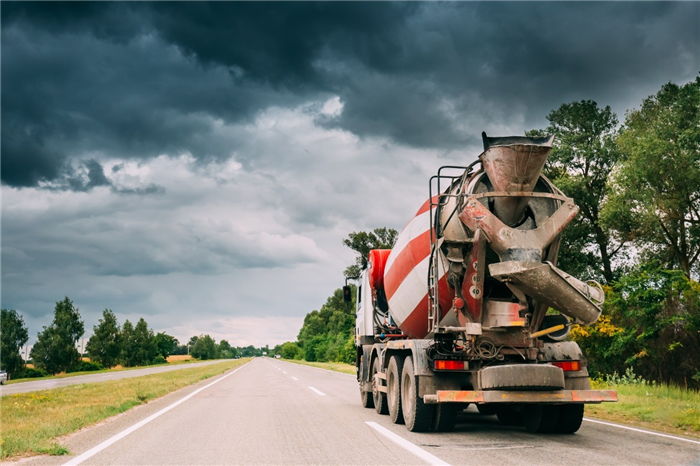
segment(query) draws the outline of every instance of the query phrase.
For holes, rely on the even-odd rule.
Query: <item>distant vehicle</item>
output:
[[[281,355],[279,354],[277,354],[273,357],[275,357],[275,359],[281,359]]]
[[[8,380],[8,376],[6,371],[5,370],[1,370],[3,371],[0,371],[0,385],[1,385]]]
[[[263,352],[262,355],[264,357],[268,356],[267,355],[267,352]]]

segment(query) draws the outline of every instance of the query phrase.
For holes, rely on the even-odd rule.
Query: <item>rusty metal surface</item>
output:
[[[563,273],[550,263],[509,261],[490,264],[489,269],[492,277],[502,281],[506,281],[526,294],[572,318],[582,325],[591,325],[598,319],[602,311],[598,303],[602,303],[604,297],[601,289],[592,287],[569,275]]]
[[[551,148],[551,139],[549,145],[534,145],[530,143],[518,143],[510,145],[492,146],[479,156],[483,168],[496,191],[513,192],[532,192],[543,168]],[[521,196],[496,198],[493,203],[494,213],[505,223],[512,226],[517,224],[523,219],[529,199]]]
[[[457,403],[536,403],[540,404],[577,403],[617,402],[617,392],[613,390],[567,390],[545,391],[504,391],[494,390],[484,391],[480,390],[464,391],[452,391],[442,390],[433,395],[427,395],[423,398],[426,404],[448,403],[452,402]]]

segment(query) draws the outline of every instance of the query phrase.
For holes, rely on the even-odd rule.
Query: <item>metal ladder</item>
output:
[[[428,275],[428,296],[429,300],[428,323],[429,333],[435,333],[442,317],[439,298],[439,268],[440,260],[439,241],[442,236],[441,227],[439,220],[441,208],[447,204],[447,198],[460,196],[461,189],[457,189],[455,194],[442,193],[441,180],[449,180],[450,188],[459,180],[461,180],[460,187],[467,181],[473,166],[480,161],[478,160],[467,166],[443,166],[439,168],[437,174],[431,177],[429,183],[430,219],[430,257]],[[448,175],[442,174],[442,170],[461,170],[460,175]],[[437,195],[433,196],[433,187],[435,183]]]

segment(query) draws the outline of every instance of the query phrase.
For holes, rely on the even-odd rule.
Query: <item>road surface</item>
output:
[[[219,363],[224,360],[214,360],[205,362],[191,363],[186,363],[169,366],[163,366],[112,372],[43,380],[23,382],[7,385],[0,386],[0,396],[64,387],[69,385],[100,382],[122,379],[189,368],[194,367],[199,367]]]
[[[266,358],[258,358],[234,371],[202,382],[135,409],[112,420],[82,431],[62,441],[74,456],[42,457],[23,461],[22,465],[46,464],[121,465],[211,465],[219,464],[274,465],[418,465],[433,464],[466,465],[668,465],[700,465],[700,441],[650,434],[587,421],[576,435],[537,435],[499,425],[494,416],[482,416],[468,408],[453,433],[421,434],[408,432],[403,425],[393,425],[390,419],[360,405],[357,386],[353,376]]]

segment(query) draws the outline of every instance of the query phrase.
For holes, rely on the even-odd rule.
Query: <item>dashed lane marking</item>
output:
[[[321,396],[326,396],[325,393],[322,392],[315,388],[311,386],[309,386],[309,390],[310,389],[316,393]]]

